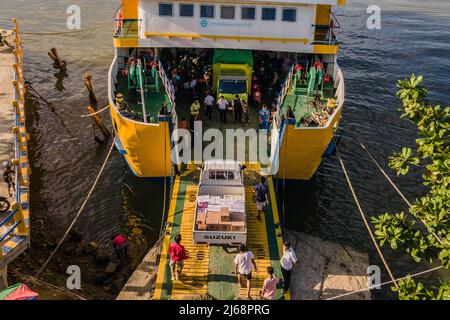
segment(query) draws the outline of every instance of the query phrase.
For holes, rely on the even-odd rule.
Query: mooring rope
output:
[[[165,126],[164,128],[164,186],[163,205],[162,218],[161,223],[160,234],[162,234],[163,230],[165,214],[166,210],[166,201],[167,185],[166,168],[167,154],[166,156],[167,140],[167,132]]]
[[[93,117],[93,116],[101,113],[109,108],[109,104],[103,108],[93,113],[89,114],[75,114],[69,113],[63,110],[58,109],[58,110],[55,109],[54,104],[43,97],[31,84],[28,80],[24,78],[26,86],[36,93],[37,97],[33,95],[35,97],[39,99],[45,103],[53,110],[72,117],[77,117],[82,118]]]
[[[109,151],[96,178],[82,205],[69,226],[67,230],[61,239],[56,247],[36,274],[33,278],[37,279],[53,257],[60,247],[75,224],[79,217],[83,211],[95,188],[105,168],[109,158],[111,154],[115,144],[116,138],[114,138],[111,144]]]
[[[380,165],[368,149],[358,137],[355,132],[352,131],[354,130],[348,129],[349,131],[355,138],[358,142],[361,147],[368,155],[371,160],[376,166],[386,179],[396,191],[407,205],[411,208],[412,205],[407,199],[397,186],[382,168]],[[442,245],[443,243],[441,239],[433,232],[431,230],[428,226],[425,220],[418,218],[422,223],[431,235],[433,235],[438,242]]]
[[[410,275],[388,281],[378,284],[369,286],[366,288],[361,289],[345,293],[329,298],[325,299],[326,300],[333,300],[338,299],[342,297],[348,296],[356,293],[368,291],[375,288],[378,288],[385,285],[393,283],[395,284],[397,281],[404,280],[410,278],[414,278],[421,275],[436,271],[443,268],[443,266],[438,266],[440,267],[437,267],[426,270]]]
[[[380,249],[371,229],[369,224],[366,218],[363,210],[360,204],[357,196],[355,192],[347,171],[343,161],[338,148],[336,144],[336,150],[339,161],[346,179],[348,185],[358,209],[362,219],[366,227],[372,241],[391,279],[396,287],[397,289],[398,287],[397,283],[385,259],[383,254]]]
[[[58,111],[66,115],[73,117],[85,118],[92,117],[103,112],[109,108],[110,107],[109,104],[108,105],[101,109],[93,113],[89,114],[73,114],[66,112],[62,110],[60,110]]]

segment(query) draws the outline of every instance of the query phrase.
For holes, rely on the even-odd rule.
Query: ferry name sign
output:
[[[250,28],[254,27],[254,24],[245,22],[226,22],[212,21],[205,19],[201,19],[200,22],[200,27],[203,28],[207,28],[216,26],[221,27],[239,27]]]

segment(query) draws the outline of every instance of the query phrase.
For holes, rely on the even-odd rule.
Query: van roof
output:
[[[222,169],[227,170],[231,170],[240,171],[242,166],[243,165],[239,162],[234,160],[206,160],[204,163],[204,170],[209,170],[213,169],[222,170]]]

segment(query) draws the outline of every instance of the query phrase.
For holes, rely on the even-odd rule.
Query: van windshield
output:
[[[219,87],[220,93],[229,94],[242,94],[247,92],[247,84],[245,80],[220,80],[219,83]]]

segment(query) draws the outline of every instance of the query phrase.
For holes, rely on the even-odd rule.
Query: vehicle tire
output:
[[[0,213],[6,213],[10,208],[10,202],[5,198],[0,198]]]

